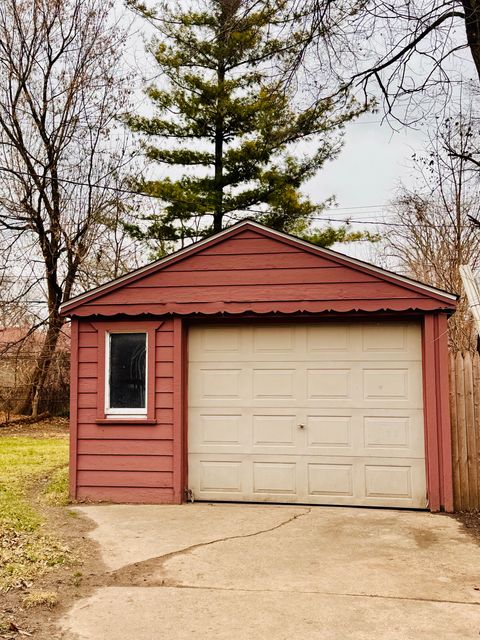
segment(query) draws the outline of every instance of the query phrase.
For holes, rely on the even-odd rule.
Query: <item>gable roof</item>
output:
[[[322,248],[284,233],[270,229],[254,221],[245,220],[223,230],[215,235],[200,241],[98,287],[77,296],[62,305],[61,312],[66,315],[76,315],[80,308],[86,306],[91,307],[92,314],[101,312],[95,307],[99,303],[108,299],[111,305],[122,305],[120,297],[115,298],[110,295],[119,290],[133,288],[141,281],[149,281],[157,274],[161,279],[161,272],[171,268],[178,263],[209,252],[213,248],[228,244],[229,240],[250,239],[250,245],[257,239],[269,240],[277,246],[281,244],[290,252],[309,254],[318,258],[318,262],[327,260],[331,266],[336,266],[372,277],[376,280],[392,285],[392,296],[400,288],[409,293],[411,299],[430,299],[430,305],[410,306],[411,309],[416,308],[430,310],[443,308],[454,309],[457,296],[450,293],[337,252],[330,249]],[[163,313],[178,312],[165,302]],[[260,248],[256,255],[261,262],[262,251]],[[144,313],[148,313],[148,300],[146,299]],[[248,253],[255,256],[255,250],[251,249]],[[230,255],[227,246],[224,256]],[[196,286],[194,275],[191,285]],[[276,267],[283,268],[280,261]],[[116,314],[123,312],[117,308]],[[198,274],[198,268],[192,272]],[[390,306],[380,308],[396,308]],[[234,313],[240,309],[232,309]],[[315,310],[306,308],[302,310]],[[225,266],[224,271],[229,269]]]

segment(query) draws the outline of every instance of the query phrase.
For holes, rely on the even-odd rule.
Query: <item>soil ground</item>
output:
[[[461,512],[454,514],[455,518],[462,523],[467,533],[475,538],[478,544],[480,544],[480,512],[476,511],[477,512]]]
[[[31,423],[21,421],[17,422],[20,418],[15,415],[13,420],[7,425],[0,423],[0,437],[22,436],[25,437],[37,438],[68,437],[69,431],[69,419],[62,417],[51,418],[37,422]]]
[[[56,564],[37,577],[20,580],[6,591],[0,592],[0,638],[15,639],[32,637],[36,640],[53,640],[58,637],[58,628],[55,624],[59,617],[65,613],[75,600],[89,591],[84,585],[93,574],[103,570],[96,544],[86,537],[93,524],[73,511],[68,506],[50,506],[44,500],[42,494],[49,477],[40,477],[28,491],[27,501],[34,506],[36,512],[43,521],[41,532],[42,536],[50,537],[66,549],[64,564]],[[0,438],[18,438],[47,439],[68,437],[68,418],[55,418],[28,424],[20,423],[0,427]],[[42,602],[41,594],[50,594],[55,602]],[[23,545],[21,533],[19,539],[12,541],[13,545]]]

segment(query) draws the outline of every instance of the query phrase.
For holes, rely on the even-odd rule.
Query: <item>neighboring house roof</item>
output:
[[[24,326],[15,326],[13,327],[8,327],[0,330],[0,346],[12,345],[26,338],[30,327]]]
[[[238,313],[251,311],[265,313],[271,311],[287,312],[304,311],[311,312],[365,310],[454,310],[457,296],[398,274],[274,230],[252,221],[245,220],[203,240],[74,298],[62,305],[61,312],[66,315],[102,315],[152,313]],[[242,280],[241,272],[248,272],[251,281]],[[210,257],[210,264],[202,266],[202,255],[205,263]],[[260,271],[267,275],[260,277]]]
[[[17,346],[21,349],[27,342],[30,348],[40,348],[46,332],[41,328],[31,332],[30,326],[25,325],[23,326],[16,326],[0,329],[0,350]],[[70,324],[65,324],[59,337],[58,344],[58,348],[62,350],[68,350],[70,346]]]

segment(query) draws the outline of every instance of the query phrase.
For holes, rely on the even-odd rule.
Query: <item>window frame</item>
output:
[[[105,332],[105,387],[104,402],[105,400],[104,411],[106,417],[115,416],[140,419],[147,416],[148,396],[148,363],[149,343],[147,331],[139,331],[135,332],[124,330],[109,330]],[[145,407],[110,407],[110,385],[111,363],[111,335],[127,334],[128,335],[133,333],[145,335]]]
[[[96,422],[100,424],[156,424],[155,393],[156,336],[157,329],[164,323],[156,321],[117,321],[92,323],[97,332],[97,372],[98,378],[96,408]],[[109,374],[110,342],[109,335],[118,333],[146,333],[146,370],[145,395],[146,405],[145,409],[135,408],[131,409],[125,408],[113,409],[108,407],[109,399]]]

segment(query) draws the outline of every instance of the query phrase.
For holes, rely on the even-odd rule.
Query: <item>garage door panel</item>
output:
[[[242,332],[238,332],[238,328],[234,326],[224,326],[221,331],[216,331],[211,327],[197,327],[194,331],[190,331],[189,340],[189,358],[190,362],[194,362],[199,361],[203,362],[212,360],[217,361],[235,361],[239,359],[244,350],[244,344],[248,339]]]
[[[399,410],[388,412],[376,409],[318,410],[314,413],[307,411],[305,422],[305,454],[332,455],[346,455],[375,456],[424,458],[423,413],[420,409],[410,412]]]
[[[374,501],[376,505],[380,501],[391,500],[418,503],[425,500],[422,488],[425,482],[425,469],[424,460],[378,458],[374,459],[370,458],[364,465],[365,473],[365,494],[368,501]]]
[[[259,400],[272,399],[279,400],[294,401],[298,404],[300,400],[298,384],[296,384],[298,376],[298,369],[294,367],[290,368],[277,368],[253,368],[252,373],[253,386],[252,391],[253,400]]]
[[[254,414],[252,417],[252,426],[253,440],[252,445],[254,450],[260,447],[264,449],[276,449],[279,447],[285,448],[286,447],[293,448],[297,446],[297,434],[296,415],[280,415],[277,413],[273,412],[270,414]]]
[[[326,323],[313,325],[239,326],[220,327],[198,327],[191,331],[189,379],[189,485],[197,499],[416,507],[425,507],[425,467],[420,326],[415,323]]]
[[[241,366],[232,366],[232,361],[227,364],[217,363],[208,366],[197,364],[193,364],[190,369],[189,390],[192,406],[228,406],[234,403],[240,405],[249,401],[251,396],[250,391],[251,385],[250,372]]]
[[[215,400],[228,398],[229,400],[233,398],[237,399],[243,396],[241,386],[241,379],[242,369],[224,368],[212,369],[200,369],[199,374],[201,378],[201,393],[203,398],[210,398]]]
[[[217,363],[209,367],[194,363],[190,365],[190,381],[189,386],[190,406],[229,406],[234,400],[238,406],[268,406],[274,400],[284,406],[343,406],[356,407],[363,406],[393,408],[404,406],[422,409],[423,399],[421,362],[410,362],[400,366],[380,366],[363,363],[336,363],[327,367],[312,367],[299,360],[280,367],[273,362],[262,363],[261,367],[244,366],[234,367],[230,364]]]
[[[412,498],[412,469],[411,465],[393,464],[394,463],[387,464],[385,460],[382,460],[382,464],[365,464],[365,473],[366,497],[385,497],[408,498]]]
[[[253,487],[253,494],[264,494],[289,495],[295,500],[297,496],[297,460],[282,462],[276,460],[272,461],[263,460],[261,461],[252,461]]]
[[[241,439],[244,422],[240,413],[236,414],[224,414],[206,415],[204,414],[200,416],[199,435],[199,443],[209,446],[212,445],[241,445]]]
[[[242,472],[242,460],[237,460],[233,461],[229,460],[215,459],[217,460],[199,460],[199,487],[201,492],[212,492],[225,494],[242,493],[242,479],[244,474]]]
[[[330,500],[337,496],[347,496],[353,498],[354,495],[353,490],[354,484],[353,479],[354,465],[350,463],[336,463],[329,461],[315,461],[307,464],[308,474],[308,495],[320,497]]]
[[[276,357],[279,355],[283,357],[288,356],[292,359],[291,355],[297,351],[299,337],[297,327],[290,325],[279,325],[273,327],[269,325],[263,326],[252,327],[252,343],[251,345],[252,355],[256,354],[268,360],[271,357]]]
[[[358,323],[358,325],[345,324],[331,325],[312,325],[307,328],[307,359],[332,362],[344,360],[355,362],[366,360],[370,362],[395,360],[399,362],[417,360],[421,349],[421,336],[418,326],[414,323],[410,325],[403,323],[382,323]]]
[[[352,333],[354,329],[350,324],[324,324],[320,330],[319,325],[309,325],[305,327],[306,339],[306,354],[308,359],[319,360],[331,360],[333,356],[349,359],[349,355],[352,350]]]
[[[322,504],[362,504],[374,506],[424,506],[424,494],[420,488],[425,481],[423,460],[372,458],[367,459],[329,456],[322,457],[278,456],[255,455],[248,459],[230,455],[216,456],[199,454],[194,461],[193,475],[190,479],[196,486],[195,495],[197,499],[218,500],[271,501]]]
[[[383,410],[373,410],[353,409],[347,413],[344,409],[328,409],[312,413],[300,407],[296,413],[284,408],[270,407],[268,409],[248,410],[238,407],[231,412],[191,409],[190,415],[189,446],[191,450],[207,451],[213,448],[220,451],[233,447],[235,451],[247,453],[252,450],[261,453],[282,453],[285,448],[293,448],[305,455],[353,455],[354,450],[358,455],[368,456],[409,457],[423,458],[423,412],[419,410],[406,414],[400,410],[387,413]]]
[[[365,352],[387,354],[394,353],[396,357],[402,354],[409,353],[411,349],[407,325],[403,324],[394,324],[381,326],[378,324],[365,324],[360,329],[362,335],[361,342],[362,351]]]
[[[385,451],[393,449],[398,451],[404,455],[409,454],[413,455],[418,454],[421,458],[423,453],[420,449],[421,439],[416,435],[414,442],[412,440],[418,430],[414,420],[409,416],[364,416],[363,421],[363,442],[365,450],[370,450],[378,455],[379,450]]]
[[[210,450],[223,451],[230,447],[237,451],[248,451],[251,447],[251,433],[241,408],[225,410],[220,409],[213,411],[206,409],[194,409],[189,412],[189,430],[188,434],[189,450],[200,452]]]
[[[329,416],[325,415],[307,415],[305,433],[305,445],[307,450],[312,450],[339,448],[345,449],[353,447],[352,436],[352,415]]]
[[[307,398],[310,400],[353,400],[352,394],[354,391],[352,383],[351,368],[341,368],[324,367],[320,368],[307,368]]]
[[[364,366],[362,371],[363,381],[363,398],[366,403],[371,405],[381,403],[382,406],[408,404],[409,407],[414,407],[418,408],[422,406],[422,393],[421,370],[419,366],[415,363],[409,366],[406,364],[401,367],[397,366],[379,367]]]
[[[189,341],[189,362],[204,362],[206,357],[221,362],[236,360],[255,360],[257,355],[274,362],[284,361],[286,356],[295,360],[295,354],[301,354],[302,361],[320,362],[349,361],[388,361],[392,359],[399,361],[417,360],[421,349],[421,335],[417,323],[360,323],[356,324],[326,322],[322,324],[291,325],[244,327],[240,333],[237,326],[197,327],[192,331]]]

